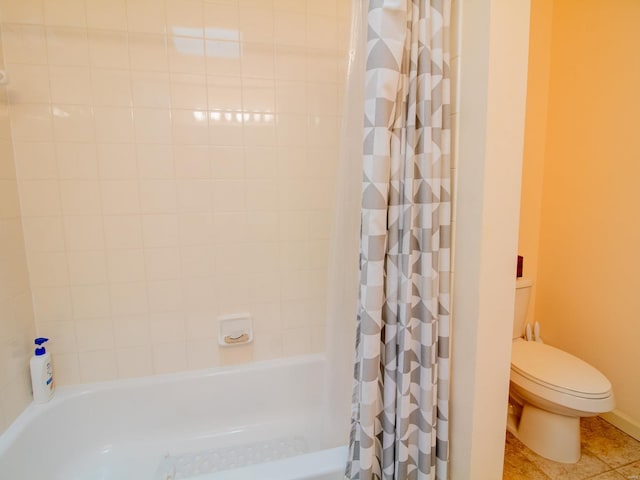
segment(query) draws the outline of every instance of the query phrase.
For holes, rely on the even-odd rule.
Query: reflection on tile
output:
[[[628,477],[625,477],[614,471],[610,471],[593,477],[588,477],[592,480],[627,480]]]
[[[640,461],[628,465],[615,470],[626,478],[631,480],[631,479],[635,480],[640,479]]]
[[[587,478],[600,473],[606,472],[609,468],[603,461],[599,459],[591,452],[583,447],[580,460],[574,464],[566,464],[555,462],[539,456],[527,449],[526,456],[533,462],[545,473],[551,478],[560,478],[570,480]]]

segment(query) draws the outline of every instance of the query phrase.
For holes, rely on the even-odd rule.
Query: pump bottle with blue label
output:
[[[51,357],[43,345],[49,339],[45,338],[35,338],[36,347],[34,355],[30,361],[30,365],[34,403],[44,403],[50,400],[54,393],[55,387],[51,362]]]

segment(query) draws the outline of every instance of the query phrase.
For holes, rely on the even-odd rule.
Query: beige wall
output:
[[[349,1],[187,0],[35,0],[19,1],[0,1],[6,65],[13,80],[9,89],[10,115],[27,252],[38,334],[50,337],[58,383],[65,384],[135,376],[322,351],[324,347],[327,262],[338,147],[343,71],[348,33]],[[216,316],[247,311],[254,316],[255,342],[250,348],[218,349]]]
[[[600,369],[612,382],[620,414],[640,427],[640,384],[637,380],[637,366],[640,361],[638,342],[640,338],[640,297],[637,293],[638,254],[637,249],[640,239],[640,190],[637,185],[640,174],[640,144],[637,131],[637,113],[640,106],[640,64],[638,59],[640,3],[630,0],[616,2],[615,7],[607,2],[557,0],[553,7],[548,102],[548,117],[539,237],[539,252],[535,313],[546,341],[578,356]],[[521,246],[535,243],[535,225],[523,225],[530,233],[530,238],[521,240]],[[537,127],[527,131],[527,139],[543,138]],[[538,71],[541,83],[547,72],[544,67]],[[534,119],[528,125],[538,124],[541,119]],[[546,39],[538,47],[546,49]]]
[[[523,165],[518,254],[524,256],[524,276],[533,280],[532,298],[536,297],[539,248],[539,236],[542,194],[542,183],[544,168],[547,128],[548,96],[553,0],[531,0],[531,14],[527,95]],[[531,301],[528,312],[527,321],[532,324],[535,320],[535,302]]]
[[[17,185],[10,133],[7,102],[6,87],[0,85],[0,434],[7,427],[31,400],[31,388],[28,362],[31,355],[35,330],[23,236]],[[4,60],[2,56],[2,45],[0,40],[0,68],[4,68]]]

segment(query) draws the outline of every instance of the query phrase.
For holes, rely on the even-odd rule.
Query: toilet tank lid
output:
[[[533,283],[531,279],[523,277],[516,279],[516,289],[520,288],[531,287]]]
[[[512,355],[511,364],[512,368],[534,381],[565,391],[574,392],[578,395],[602,395],[611,392],[611,385],[608,379],[598,370],[586,362],[568,353],[547,344],[525,341],[515,341],[512,346]]]

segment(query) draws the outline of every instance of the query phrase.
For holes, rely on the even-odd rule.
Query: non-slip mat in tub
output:
[[[185,454],[177,455],[166,454],[161,460],[155,476],[153,480],[174,480],[187,479],[195,476],[257,464],[290,457],[302,454],[308,451],[307,445],[304,439],[299,437],[291,437],[229,447],[225,447]]]

